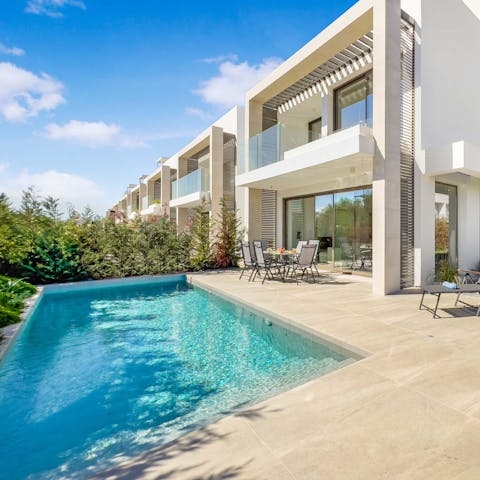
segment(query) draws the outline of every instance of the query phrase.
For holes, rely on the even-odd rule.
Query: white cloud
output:
[[[53,123],[45,126],[44,135],[48,138],[54,140],[64,140],[91,147],[105,147],[112,146],[126,148],[136,148],[146,146],[145,141],[141,138],[128,135],[124,133],[119,125],[102,122],[90,122],[84,121],[72,120],[63,125]]]
[[[42,111],[50,111],[66,101],[62,95],[63,85],[59,82],[43,72],[38,76],[31,72],[18,67],[8,62],[0,62],[0,113],[6,120],[14,122],[21,122],[31,117],[37,116]]]
[[[5,163],[0,163],[0,174],[4,172],[9,168],[9,164]]]
[[[211,57],[203,58],[199,60],[200,62],[209,64],[214,63],[219,63],[227,61],[236,62],[238,61],[238,55],[234,54],[228,54],[226,55],[220,55],[215,57]]]
[[[192,107],[188,107],[185,109],[185,113],[190,116],[198,118],[202,120],[211,120],[214,116],[208,112],[204,110]]]
[[[0,42],[0,54],[3,54],[17,56],[21,56],[25,54],[25,52],[23,49],[16,47],[8,47]]]
[[[234,63],[230,61],[224,62],[219,65],[219,74],[201,83],[199,88],[195,92],[207,103],[223,107],[229,108],[237,104],[243,104],[245,92],[271,72],[283,61],[278,58],[268,58],[256,65],[250,65],[247,61],[239,63]]]
[[[53,170],[37,173],[32,173],[25,169],[18,174],[13,176],[3,175],[0,181],[0,192],[5,192],[14,205],[19,206],[22,192],[30,186],[34,186],[36,192],[43,197],[49,195],[60,199],[61,208],[65,213],[70,203],[80,210],[87,205],[91,206],[97,213],[103,214],[108,206],[108,199],[104,191],[92,180],[82,176]]]
[[[85,10],[86,8],[85,3],[80,0],[29,0],[25,9],[25,12],[37,15],[44,15],[55,18],[63,17],[62,9],[68,6],[72,7],[76,7]]]

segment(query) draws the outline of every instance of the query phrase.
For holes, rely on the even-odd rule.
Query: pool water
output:
[[[173,439],[191,430],[205,425],[238,408],[247,406],[316,377],[352,361],[347,355],[339,354],[325,346],[259,317],[248,310],[201,289],[188,286],[183,276],[141,284],[134,281],[74,291],[63,289],[46,292],[25,327],[0,364],[0,477],[11,480],[19,479],[84,478],[123,459]]]

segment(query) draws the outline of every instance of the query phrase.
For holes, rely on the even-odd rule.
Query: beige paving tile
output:
[[[363,366],[381,374],[399,383],[408,382],[413,380],[418,376],[428,371],[435,364],[450,357],[459,351],[459,347],[455,345],[447,345],[442,342],[436,342],[435,339],[427,338],[416,338],[414,341],[392,345],[388,348],[362,361]]]
[[[339,480],[348,479],[373,479],[408,478],[408,473],[415,470],[416,465],[424,466],[425,459],[437,457],[451,437],[460,433],[465,423],[465,416],[448,409],[423,396],[400,387],[393,391],[360,405],[354,413],[329,426],[315,436],[308,436],[295,450],[280,458],[297,477],[305,480],[323,478]],[[458,468],[452,465],[451,470],[460,472],[464,465]]]
[[[480,418],[480,349],[473,348],[468,352],[462,351],[456,355],[452,355],[447,358],[436,363],[416,377],[411,381],[405,383],[412,389],[437,400],[443,404],[469,415],[478,415]]]
[[[326,430],[329,426],[334,425],[355,412],[364,404],[393,389],[395,385],[383,377],[360,366],[355,364],[327,375],[272,399],[260,405],[260,408],[265,408],[265,412],[248,420],[252,428],[275,455],[284,455],[292,451],[297,451],[299,442]]]
[[[270,453],[269,449],[263,444],[248,426],[243,418],[229,417],[199,432],[195,432],[186,436],[169,446],[151,450],[134,459],[93,477],[92,480],[109,479],[114,480],[159,479],[186,480],[235,478],[268,480],[274,478],[289,480],[294,478],[282,463]]]

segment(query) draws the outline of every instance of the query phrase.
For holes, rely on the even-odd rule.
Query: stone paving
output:
[[[454,295],[442,297],[439,312],[441,318],[434,320],[429,312],[418,310],[419,294],[402,294],[383,297],[372,296],[370,279],[352,275],[324,274],[320,284],[267,282],[262,286],[260,282],[239,281],[236,271],[192,274],[192,282],[259,308],[369,353],[364,359],[221,420],[211,426],[185,436],[176,442],[150,451],[93,478],[112,479],[249,479],[354,480],[395,479],[480,480],[480,318],[471,316],[474,311],[453,307]],[[434,297],[425,300],[433,305]]]

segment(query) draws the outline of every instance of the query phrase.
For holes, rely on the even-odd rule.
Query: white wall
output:
[[[422,23],[421,27],[422,49],[421,79],[422,83],[422,147],[427,148],[463,140],[480,144],[480,97],[479,92],[480,64],[478,60],[477,49],[480,44],[480,0],[422,0]]]

